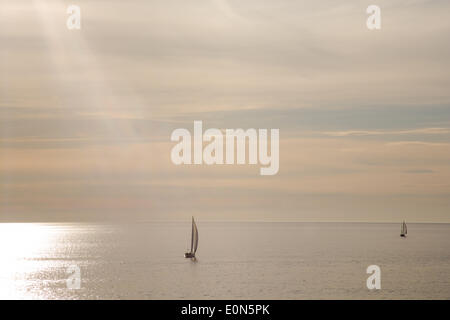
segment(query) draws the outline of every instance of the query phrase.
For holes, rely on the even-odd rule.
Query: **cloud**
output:
[[[416,141],[398,141],[394,142],[391,142],[384,144],[389,147],[402,146],[420,146],[439,147],[446,147],[450,146],[450,143],[440,143],[434,142]]]
[[[419,128],[421,129],[401,130],[356,130],[344,131],[324,132],[321,133],[328,136],[339,137],[357,136],[388,135],[403,135],[424,134],[428,135],[445,134],[450,134],[450,128]]]
[[[78,115],[85,117],[94,118],[98,118],[109,119],[107,118],[114,119],[144,119],[143,115],[138,115],[129,113],[111,112],[79,112]]]
[[[137,210],[148,219],[170,215],[179,217],[192,212],[212,217],[220,210],[224,219],[263,218],[359,219],[363,214],[368,221],[391,217],[392,211],[407,218],[448,220],[450,184],[449,151],[450,118],[449,37],[448,1],[381,1],[383,22],[381,31],[369,32],[365,24],[367,2],[247,0],[184,1],[96,0],[83,2],[83,23],[81,32],[68,32],[65,27],[65,4],[58,0],[38,1],[41,6],[31,7],[17,0],[1,0],[4,11],[0,24],[0,56],[4,62],[0,75],[0,211],[18,219],[77,219],[80,212],[91,217],[109,217],[110,213],[132,219]],[[191,128],[193,120],[203,120],[206,127],[229,128],[280,128],[280,173],[271,179],[259,178],[256,167],[174,167],[170,161],[170,133],[175,127]],[[352,137],[369,137],[365,139],[345,139]]]
[[[406,170],[402,172],[406,173],[417,174],[421,174],[434,173],[435,171],[427,169],[413,169],[411,170]]]

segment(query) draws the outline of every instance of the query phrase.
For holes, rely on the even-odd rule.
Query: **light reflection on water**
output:
[[[59,298],[68,299],[77,297],[78,293],[67,290],[66,279],[70,275],[65,272],[70,265],[82,266],[95,258],[86,251],[89,247],[88,242],[83,241],[84,235],[88,239],[96,234],[96,230],[109,230],[104,226],[97,225],[73,224],[14,223],[0,223],[0,299],[52,299]],[[88,253],[84,258],[81,253]]]
[[[331,298],[350,299],[450,299],[450,224],[408,224],[408,239],[399,238],[399,224],[305,223],[212,223],[198,222],[200,237],[198,260],[195,264],[182,257],[190,240],[190,221],[183,223],[150,223],[111,225],[95,224],[66,224],[8,223],[0,224],[0,299],[241,299],[327,299]],[[366,289],[366,267],[372,264],[380,265],[382,272],[382,290],[370,292]],[[66,270],[73,264],[81,269],[81,290],[69,290],[66,285]]]
[[[29,297],[26,290],[27,282],[27,275],[40,270],[40,264],[33,259],[40,256],[42,251],[48,249],[58,236],[57,232],[52,232],[51,228],[38,224],[9,223],[7,224],[0,224],[0,241],[1,245],[0,264],[1,268],[0,279],[0,298],[4,299],[9,298],[25,298]]]

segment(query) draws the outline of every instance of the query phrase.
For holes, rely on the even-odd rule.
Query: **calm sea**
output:
[[[0,224],[0,298],[42,299],[310,299],[450,299],[450,224],[408,224],[408,238],[400,238],[400,224],[331,223],[199,222],[199,246],[196,263],[182,256],[190,243],[190,224],[166,222],[112,225],[88,224]],[[381,289],[371,291],[366,288],[367,270],[368,265],[378,265],[381,269]],[[66,272],[71,265],[80,269],[81,289],[68,289],[66,281],[70,275]]]

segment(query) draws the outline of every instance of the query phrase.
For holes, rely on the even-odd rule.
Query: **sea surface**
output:
[[[108,225],[104,224],[0,224],[0,299],[246,299],[450,299],[450,224],[408,224],[408,238],[400,238],[400,224],[352,223],[198,222],[199,244],[196,262],[182,256],[190,244],[191,223],[164,222]],[[369,265],[378,265],[381,270],[381,290],[369,290],[365,283],[370,275],[365,272]],[[80,270],[80,289],[67,288],[67,278],[75,276],[67,271]]]

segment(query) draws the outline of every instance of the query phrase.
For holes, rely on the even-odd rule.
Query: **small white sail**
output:
[[[197,250],[198,246],[198,230],[196,224],[194,220],[194,218],[192,218],[192,231],[191,248],[191,252],[195,254]]]
[[[192,225],[191,244],[191,251],[185,253],[183,257],[188,258],[195,259],[195,253],[197,252],[198,242],[198,234],[197,225],[195,224],[194,217],[192,217]]]
[[[186,257],[184,258],[191,258],[195,259],[195,254],[197,250],[198,246],[198,230],[195,222],[193,216],[192,219],[192,228],[191,241],[191,245],[190,252],[186,252],[184,256]]]
[[[401,226],[401,236],[405,236],[407,233],[407,227],[405,222],[404,220]]]

